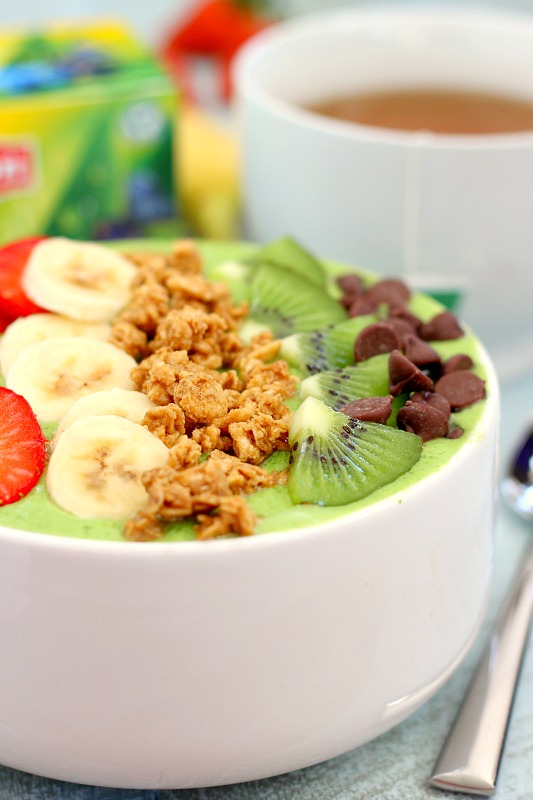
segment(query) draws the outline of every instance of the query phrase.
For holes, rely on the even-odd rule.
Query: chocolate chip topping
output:
[[[409,288],[401,281],[394,278],[383,279],[366,289],[360,275],[350,274],[338,278],[338,285],[343,295],[340,302],[347,310],[348,318],[375,313],[382,321],[370,324],[360,333],[354,343],[354,356],[357,363],[382,353],[390,352],[389,365],[389,397],[366,398],[348,403],[340,410],[352,417],[362,421],[386,423],[391,413],[392,397],[405,393],[410,395],[404,407],[398,412],[397,426],[418,435],[425,441],[439,437],[453,439],[463,435],[463,430],[451,421],[451,413],[466,407],[485,397],[485,383],[470,371],[474,365],[471,357],[463,353],[455,354],[443,362],[436,350],[427,343],[461,338],[464,333],[455,315],[449,311],[443,311],[424,323],[405,306],[411,295]]]
[[[403,337],[410,334],[414,335],[416,332],[411,323],[407,320],[400,317],[392,317],[388,316],[386,321],[389,326],[394,330],[401,341]]]
[[[458,426],[451,428],[446,438],[451,439],[456,439],[460,438],[463,434],[464,433],[463,429]]]
[[[416,404],[423,404],[432,406],[442,412],[446,417],[448,419],[451,413],[451,407],[449,401],[442,395],[436,392],[425,391],[427,392],[416,392],[410,397],[409,402]]]
[[[363,283],[361,277],[354,273],[343,275],[337,279],[337,283],[342,292],[346,294],[360,294],[363,290]]]
[[[407,285],[400,280],[393,278],[383,279],[366,289],[360,276],[356,274],[347,274],[337,278],[337,283],[343,294],[340,302],[348,311],[348,317],[354,317],[374,313],[380,304],[385,304],[389,306],[389,314],[393,308],[403,308],[406,302],[410,299],[411,293]],[[405,332],[405,326],[401,333]],[[406,310],[406,314],[411,313]],[[415,319],[414,315],[410,315]]]
[[[462,409],[485,397],[485,383],[475,374],[466,370],[456,370],[443,375],[437,382],[434,390],[443,395],[448,400],[453,411]]]
[[[448,419],[442,412],[428,404],[414,403],[409,402],[398,412],[397,419],[397,424],[399,428],[415,434],[421,437],[424,442],[437,438],[447,436],[449,429]]]
[[[405,356],[397,349],[393,350],[389,359],[389,393],[395,396],[407,391],[432,391],[434,387],[433,381]]]
[[[406,357],[418,367],[427,367],[435,365],[440,365],[441,361],[440,357],[434,349],[427,343],[414,334],[411,333],[404,336],[401,341],[402,349]]]
[[[348,309],[348,317],[355,317],[373,313],[376,309],[375,304],[367,300],[364,296],[360,296],[355,299]]]
[[[400,343],[398,337],[392,328],[386,323],[373,323],[364,328],[355,340],[354,347],[354,354],[356,363],[366,360],[376,355],[391,352],[399,347]]]
[[[392,409],[392,401],[393,399],[391,395],[383,397],[370,397],[352,401],[338,410],[353,418],[359,419],[361,421],[385,424],[390,416]]]
[[[390,306],[388,320],[389,322],[395,319],[401,320],[409,324],[413,333],[417,333],[422,324],[421,320],[404,306],[401,305]]]
[[[459,370],[470,370],[473,366],[473,360],[466,354],[457,354],[450,357],[443,365],[443,372],[447,373]]]
[[[360,299],[360,295],[356,292],[344,294],[340,300],[341,304],[348,310],[357,303]]]
[[[409,300],[411,293],[407,285],[400,280],[391,278],[381,280],[367,289],[365,295],[370,300],[376,304],[385,303],[392,305],[403,305]]]
[[[445,311],[436,315],[428,322],[421,325],[419,332],[420,337],[427,341],[440,341],[461,338],[464,334],[454,314],[449,311]]]

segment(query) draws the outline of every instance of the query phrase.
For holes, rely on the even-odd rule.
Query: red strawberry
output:
[[[0,307],[0,333],[2,333],[13,320],[2,312],[2,310]]]
[[[29,256],[36,243],[40,241],[45,237],[31,237],[11,243],[0,248],[0,331],[4,330],[10,322],[21,316],[26,316],[30,314],[44,311],[40,307],[33,303],[25,294],[22,287],[22,276]]]
[[[46,440],[31,408],[25,398],[4,387],[0,387],[0,506],[14,502],[27,494],[37,482],[44,468],[46,455]]]

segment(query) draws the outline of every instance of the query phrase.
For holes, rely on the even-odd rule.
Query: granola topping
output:
[[[111,342],[139,360],[132,376],[136,390],[144,392],[155,405],[141,423],[170,449],[167,466],[145,472],[141,478],[149,496],[147,506],[125,525],[125,538],[134,541],[152,541],[163,536],[165,523],[186,517],[196,517],[196,539],[207,539],[230,535],[252,535],[257,518],[243,496],[258,489],[286,482],[287,472],[269,472],[260,466],[275,450],[288,450],[288,429],[291,413],[284,401],[295,394],[297,382],[286,362],[278,359],[280,344],[269,332],[260,332],[246,347],[240,339],[236,328],[247,312],[246,304],[234,307],[227,287],[207,281],[201,274],[201,257],[193,242],[185,240],[175,244],[168,258],[159,254],[135,253],[128,256],[138,269],[129,302],[114,321]]]

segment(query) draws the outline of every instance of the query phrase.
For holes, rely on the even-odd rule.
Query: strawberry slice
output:
[[[35,486],[44,468],[46,456],[46,441],[35,415],[25,398],[4,387],[0,387],[0,506],[12,503],[24,496]]]
[[[26,295],[22,287],[22,277],[26,264],[35,244],[45,237],[31,237],[11,243],[0,248],[0,332],[6,328],[8,324],[21,316],[26,316],[30,314],[40,312],[44,310],[31,301]]]

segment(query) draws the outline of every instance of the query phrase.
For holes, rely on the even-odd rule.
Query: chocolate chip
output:
[[[348,316],[351,318],[365,315],[369,314],[374,313],[376,309],[376,305],[367,300],[364,296],[359,296],[361,297],[356,298],[354,302],[350,306],[348,310]]]
[[[446,438],[451,439],[456,439],[460,438],[463,434],[464,430],[458,426],[454,426],[456,427],[451,428]]]
[[[387,421],[392,411],[392,401],[393,399],[391,395],[384,397],[370,397],[352,401],[339,410],[351,417],[362,421],[386,424]]]
[[[464,334],[454,314],[449,311],[445,311],[438,314],[429,321],[421,326],[419,332],[420,337],[427,341],[440,341],[461,338]]]
[[[434,387],[433,381],[405,356],[398,350],[394,350],[389,359],[389,391],[394,397],[406,391],[432,391]]]
[[[442,395],[436,392],[431,392],[427,391],[425,392],[416,392],[410,397],[408,402],[411,403],[418,404],[417,403],[429,405],[441,411],[448,419],[451,412],[451,407],[449,401]]]
[[[437,438],[446,437],[449,430],[449,425],[448,420],[444,414],[436,408],[427,404],[409,403],[398,412],[397,419],[397,424],[399,428],[415,434],[421,437],[424,442]]]
[[[407,358],[419,367],[427,367],[441,364],[441,359],[437,352],[427,343],[414,334],[411,333],[404,336],[401,341],[402,350]]]
[[[354,273],[350,273],[338,277],[337,282],[338,286],[344,294],[360,294],[363,290],[363,285],[361,277]]]
[[[415,329],[409,321],[400,317],[391,317],[389,316],[386,321],[389,326],[395,331],[398,337],[401,341],[405,335],[414,334],[416,333]]]
[[[391,352],[399,347],[400,343],[396,334],[392,328],[386,323],[372,323],[364,328],[359,334],[355,340],[354,347],[354,354],[356,362],[364,361],[376,355]]]
[[[355,292],[351,293],[348,293],[342,296],[340,300],[341,304],[347,309],[354,305],[360,299],[360,295]]]
[[[443,395],[447,398],[453,411],[462,409],[485,397],[485,384],[478,376],[467,370],[456,370],[448,373],[442,376],[437,382],[434,390]]]
[[[457,354],[450,357],[443,365],[443,371],[445,374],[451,372],[459,370],[470,370],[473,366],[473,360],[466,354]]]
[[[400,305],[405,303],[409,300],[411,293],[407,285],[400,280],[392,278],[388,278],[380,281],[366,290],[365,297],[376,304],[385,303],[392,305]]]
[[[389,322],[393,319],[402,320],[410,325],[413,333],[417,333],[422,324],[421,320],[403,305],[394,305],[390,307],[387,321]]]

